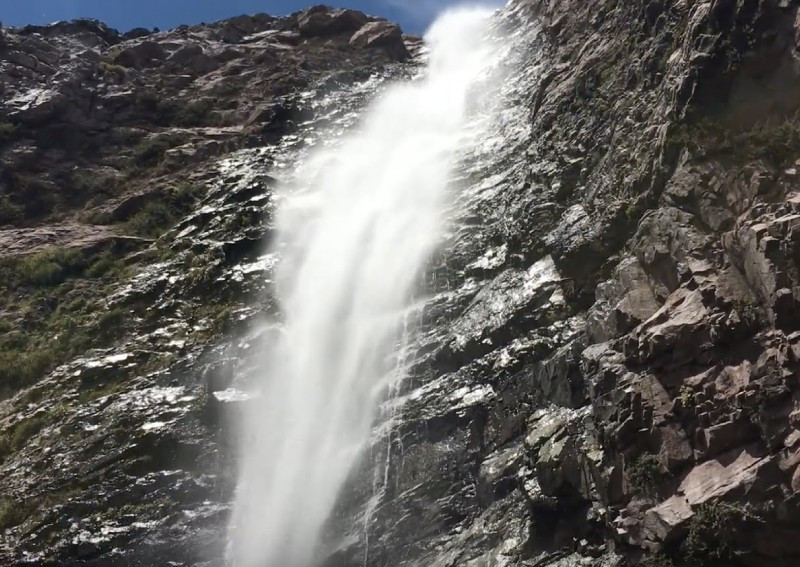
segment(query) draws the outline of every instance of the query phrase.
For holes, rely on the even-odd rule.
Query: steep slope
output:
[[[461,157],[453,232],[435,259],[420,297],[427,303],[408,348],[414,355],[409,378],[383,411],[388,420],[344,493],[327,532],[331,565],[796,565],[798,558],[798,375],[800,336],[797,234],[800,85],[798,3],[790,0],[514,0],[497,17],[494,34],[506,40],[508,76],[489,139]],[[317,8],[282,20],[262,16],[126,39],[94,22],[4,32],[0,49],[3,75],[2,209],[16,228],[0,232],[13,257],[4,259],[3,346],[7,387],[17,393],[2,405],[1,560],[13,564],[219,564],[235,462],[227,437],[242,400],[232,388],[244,382],[254,363],[255,322],[274,311],[266,283],[274,259],[259,246],[271,230],[273,175],[290,173],[323,131],[345,131],[385,79],[412,73],[414,63],[396,63],[418,45],[392,28],[373,43],[352,40],[366,20],[360,15]],[[98,189],[57,191],[76,167],[120,179],[115,192],[90,203]],[[171,204],[168,217],[138,216],[152,202]],[[69,244],[82,255],[41,249],[51,243]]]
[[[354,483],[352,499],[365,501],[373,519],[368,539],[351,529],[350,546],[334,564],[350,565],[366,553],[372,565],[604,565],[642,562],[649,565],[793,565],[798,562],[797,533],[798,287],[794,227],[797,218],[798,98],[797,6],[789,2],[581,2],[513,1],[500,18],[501,34],[510,34],[518,69],[508,80],[508,107],[525,111],[498,121],[499,146],[464,163],[468,189],[460,225],[434,273],[439,276],[415,346],[418,354],[392,437],[386,484],[363,496],[373,464]]]
[[[289,167],[328,130],[348,130],[362,105],[388,79],[412,73],[414,65],[402,63],[419,44],[414,38],[403,38],[398,26],[354,12],[316,7],[286,18],[256,16],[156,33],[137,31],[122,36],[96,22],[82,21],[1,31],[0,70],[2,77],[0,188],[5,226],[0,230],[2,290],[0,348],[0,471],[0,564],[162,565],[170,561],[194,564],[222,556],[235,463],[219,425],[226,419],[210,392],[248,347],[237,338],[273,307],[265,279],[273,263],[262,252],[272,228],[271,170]]]

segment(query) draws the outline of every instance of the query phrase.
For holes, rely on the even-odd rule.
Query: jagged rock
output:
[[[167,51],[159,44],[153,41],[144,41],[136,45],[125,49],[115,57],[114,62],[123,66],[137,69],[157,64],[167,58]]]
[[[194,74],[206,74],[218,68],[218,63],[208,55],[204,51],[201,45],[197,44],[189,44],[174,52],[168,59],[169,62],[176,64]]]
[[[726,497],[732,493],[763,489],[769,481],[770,469],[774,463],[771,458],[760,455],[751,447],[744,450],[736,450],[729,455],[697,466],[688,474],[677,489],[677,494],[646,513],[643,526],[645,536],[652,541],[663,542],[669,541],[692,518],[694,509],[706,502]]]
[[[679,289],[669,297],[665,305],[635,331],[635,342],[631,341],[629,355],[639,361],[644,362],[665,354],[678,361],[687,357],[697,356],[698,348],[709,341],[709,315],[699,292]]]
[[[404,44],[402,30],[398,25],[387,22],[378,21],[366,23],[354,34],[350,40],[350,44],[362,48],[378,48],[383,49],[390,53],[399,60],[406,59],[411,56]]]
[[[630,258],[621,262],[615,270],[614,278],[598,285],[596,292],[596,302],[590,311],[587,323],[590,339],[596,342],[603,342],[620,337],[651,317],[660,307],[651,287],[649,279],[635,258]]]
[[[134,28],[123,34],[121,39],[124,41],[126,40],[137,39],[147,36],[154,32],[146,28],[138,27],[139,28]]]
[[[298,16],[297,23],[300,34],[306,37],[311,37],[333,35],[343,33],[352,33],[358,30],[368,22],[367,16],[361,12],[353,10],[333,10],[324,6],[317,6],[307,10]]]

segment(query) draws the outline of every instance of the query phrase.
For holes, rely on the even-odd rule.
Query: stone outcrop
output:
[[[139,188],[142,177],[154,178],[161,164],[169,162],[169,168],[193,166],[230,151],[274,141],[275,135],[304,120],[294,97],[305,88],[327,88],[378,72],[391,63],[410,57],[400,27],[352,10],[334,10],[320,6],[281,19],[265,15],[244,16],[209,25],[183,26],[171,31],[121,34],[98,22],[86,20],[4,30],[4,43],[0,50],[0,205],[0,224],[23,224],[84,209],[84,216],[93,216],[100,202]]]

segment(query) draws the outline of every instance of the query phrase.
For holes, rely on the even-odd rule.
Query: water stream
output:
[[[260,381],[260,392],[244,422],[239,484],[231,526],[229,561],[234,567],[306,567],[316,562],[318,537],[354,464],[366,446],[379,405],[401,378],[404,321],[419,277],[446,228],[451,168],[457,153],[476,132],[467,127],[471,96],[493,61],[493,50],[482,40],[489,12],[481,9],[461,9],[444,14],[425,36],[429,51],[425,74],[415,80],[392,85],[369,107],[356,131],[330,149],[314,152],[286,192],[280,211],[276,250],[281,257],[275,284],[283,318],[278,345],[272,345]]]

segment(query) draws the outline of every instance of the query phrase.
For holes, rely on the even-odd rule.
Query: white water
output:
[[[367,443],[377,407],[395,375],[394,350],[416,281],[444,232],[450,170],[456,154],[465,143],[470,90],[491,65],[492,50],[480,42],[489,12],[473,8],[446,12],[426,35],[431,55],[424,79],[393,86],[367,110],[362,126],[336,149],[318,153],[305,168],[297,188],[288,194],[279,217],[281,262],[277,276],[277,293],[285,319],[285,329],[264,370],[261,395],[246,420],[239,485],[232,522],[229,560],[236,567],[304,567],[314,564],[318,537],[354,464]]]

